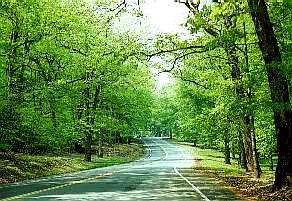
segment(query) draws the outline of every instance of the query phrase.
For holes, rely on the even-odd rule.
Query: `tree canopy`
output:
[[[0,9],[0,151],[39,153],[63,151],[77,144],[83,144],[87,161],[91,160],[92,145],[97,145],[100,158],[103,154],[103,143],[128,142],[142,132],[150,131],[153,135],[160,136],[164,135],[190,141],[199,146],[219,149],[225,153],[225,162],[229,163],[232,158],[238,160],[242,168],[260,178],[261,173],[260,160],[269,160],[273,170],[273,156],[277,155],[277,164],[275,186],[279,188],[287,184],[291,186],[292,154],[292,117],[290,97],[291,77],[291,43],[292,23],[291,2],[287,1],[242,0],[214,1],[210,3],[195,1],[178,1],[189,9],[189,16],[186,25],[190,33],[189,37],[182,38],[177,34],[162,34],[146,44],[138,33],[117,30],[118,18],[127,11],[139,18],[143,16],[140,10],[126,1],[91,1],[1,0]],[[155,89],[154,62],[158,60],[156,67],[159,72],[172,74],[173,83],[159,90]],[[137,7],[142,3],[137,1]]]

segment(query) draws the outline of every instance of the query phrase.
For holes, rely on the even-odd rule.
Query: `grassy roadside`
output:
[[[6,155],[0,154],[0,184],[16,182],[28,179],[34,179],[42,177],[66,173],[69,173],[83,170],[119,164],[131,161],[138,159],[143,156],[144,152],[143,145],[133,143],[129,145],[127,144],[118,144],[113,147],[106,147],[105,153],[109,153],[103,158],[99,158],[94,154],[92,158],[92,162],[88,162],[84,161],[84,156],[81,154],[70,154],[59,156],[39,155],[35,156],[26,154],[14,154]]]
[[[182,142],[172,141],[172,142],[180,144],[187,148],[193,155],[196,161],[194,167],[194,171],[202,172],[207,175],[214,178],[218,179],[222,184],[241,197],[247,200],[259,200],[264,201],[281,200],[292,200],[292,193],[291,189],[283,189],[279,191],[273,191],[272,185],[274,178],[274,172],[268,169],[267,165],[261,165],[262,171],[263,171],[260,179],[255,179],[252,175],[245,173],[245,169],[239,168],[236,160],[232,160],[232,164],[228,165],[224,163],[224,154],[216,150],[208,149],[202,149],[198,147],[193,147],[191,143],[186,143]]]

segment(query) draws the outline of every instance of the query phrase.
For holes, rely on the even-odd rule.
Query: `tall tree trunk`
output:
[[[240,114],[239,120],[242,125],[243,129],[241,132],[242,138],[244,143],[242,145],[245,151],[241,158],[246,162],[247,166],[247,170],[254,172],[254,162],[253,160],[256,156],[253,155],[252,142],[252,135],[250,121],[246,121],[251,117],[244,109],[245,113]],[[229,43],[225,44],[224,48],[227,55],[228,63],[230,67],[231,76],[233,81],[235,85],[236,93],[237,96],[240,101],[245,98],[244,90],[241,85],[241,81],[240,68],[238,64],[239,62],[236,50],[235,44]],[[226,29],[231,29],[236,27],[236,19],[232,19],[237,15],[231,15],[227,17],[226,16],[224,24],[226,27]],[[180,2],[185,4],[191,12],[195,15],[199,12],[198,6],[200,3],[200,1],[195,4],[191,4],[187,1],[185,2]],[[219,36],[220,33],[215,29],[212,29],[212,26],[204,26],[203,24],[203,29],[209,34],[215,37]]]
[[[251,137],[252,147],[252,151],[254,170],[254,176],[257,178],[259,178],[261,173],[261,169],[260,167],[258,154],[256,146],[256,136],[254,124],[254,117],[251,113],[253,112],[249,111],[248,110],[249,121],[250,123],[248,124],[252,127],[250,128],[251,132]],[[249,60],[248,51],[247,36],[246,29],[246,25],[244,21],[243,25],[244,37],[244,53],[245,61],[246,71],[248,78],[249,81],[247,91],[247,98],[249,105],[252,104],[252,86],[250,83],[251,78],[250,77]]]
[[[239,157],[240,157],[239,160],[240,166],[246,170],[247,171],[248,171],[247,166],[246,156],[245,151],[243,140],[243,135],[241,131],[237,134],[239,134],[239,152],[240,150]]]
[[[251,131],[249,125],[250,121],[249,120],[249,116],[245,116],[242,120],[242,127],[243,125],[242,132],[243,146],[244,148],[246,161],[247,171],[250,172],[254,172],[254,163],[253,159],[252,144],[252,140]]]
[[[271,171],[273,171],[274,167],[273,159],[273,155],[274,154],[270,153],[269,158],[269,166]]]
[[[244,112],[240,113],[239,116],[242,128],[243,145],[245,153],[246,170],[254,173],[256,178],[260,176],[259,171],[259,167],[256,151],[256,140],[253,141],[253,129],[252,131],[253,126],[251,120],[253,117],[251,112],[248,112],[247,108],[244,105],[242,109]],[[228,43],[225,49],[227,56],[228,62],[231,69],[231,76],[235,85],[236,94],[238,99],[242,102],[245,98],[251,98],[244,95],[250,90],[242,88],[241,70],[239,66],[239,61],[236,49],[236,45],[232,43]],[[234,17],[232,16],[226,17],[225,21],[225,25],[227,29],[236,28],[236,20],[232,19]],[[248,56],[246,50],[245,60],[246,58],[246,64],[248,68]],[[245,47],[247,50],[247,45]],[[245,40],[246,43],[246,37]]]
[[[87,162],[91,162],[92,150],[91,151],[92,139],[92,135],[90,131],[88,130],[85,136],[85,159]]]
[[[254,169],[254,173],[256,178],[260,178],[261,170],[259,162],[258,151],[257,153],[256,142],[256,138],[254,124],[254,117],[252,116],[250,116],[250,125],[252,126],[251,131],[252,129],[252,139],[251,137],[252,143],[252,152]]]
[[[240,113],[239,116],[239,121],[242,127],[240,132],[242,136],[243,144],[243,149],[245,153],[244,155],[246,164],[246,170],[249,172],[256,172],[256,167],[253,165],[255,164],[254,159],[257,157],[253,154],[252,141],[252,132],[251,128],[252,128],[250,120],[251,116],[246,112],[246,108],[242,108],[245,113]],[[238,63],[239,63],[235,45],[229,45],[229,46],[225,48],[231,73],[231,76],[235,85],[235,89],[237,97],[241,102],[245,97],[244,90],[242,86],[241,85],[241,74],[240,69]]]
[[[260,177],[261,170],[260,168],[257,150],[256,147],[256,139],[254,129],[254,120],[253,116],[249,115],[244,118],[245,124],[246,126],[250,126],[249,128],[247,127],[243,128],[243,143],[245,152],[246,162],[246,170],[249,172],[253,172],[255,177],[258,178]]]
[[[99,139],[98,144],[99,142],[98,151],[98,155],[101,159],[102,158],[104,157],[103,142],[104,138],[103,140],[103,132],[105,131],[101,130],[100,132]]]
[[[91,130],[92,130],[91,126],[90,111],[90,90],[89,83],[87,83],[88,85],[86,89],[85,88],[86,104],[85,108],[86,119],[87,123],[86,121],[85,136],[85,160],[89,162],[91,162],[91,158],[92,152],[91,153],[92,138],[92,134]]]
[[[280,188],[286,185],[291,186],[292,184],[292,140],[291,123],[292,115],[289,95],[288,82],[282,68],[282,60],[277,39],[276,39],[268,13],[266,4],[264,0],[248,0],[248,3],[255,28],[259,41],[259,45],[264,59],[270,88],[271,98],[274,104],[274,119],[277,137],[277,143],[278,161],[275,176],[275,180],[274,185],[276,188]]]
[[[228,129],[226,129],[224,133],[224,152],[225,164],[231,164],[230,157],[230,139],[228,133]]]

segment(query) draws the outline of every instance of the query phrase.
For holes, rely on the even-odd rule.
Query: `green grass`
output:
[[[193,155],[197,160],[195,167],[197,169],[203,169],[207,171],[205,172],[210,172],[215,173],[222,176],[229,176],[240,177],[246,174],[245,170],[238,165],[238,161],[236,160],[231,160],[231,165],[227,164],[225,164],[224,159],[224,154],[221,152],[217,150],[211,149],[203,149],[199,147],[194,147],[193,148],[192,143],[184,142],[180,142],[176,140],[172,142],[180,144],[186,147]],[[274,176],[274,171],[270,170],[266,160],[261,160],[260,166],[261,166],[262,171],[261,178],[258,180],[266,182],[273,180]]]
[[[196,147],[191,150],[193,154],[193,155],[198,157],[202,167],[206,167],[206,168],[215,170],[218,172],[229,174],[234,173],[239,174],[243,174],[245,170],[239,167],[237,161],[233,160],[231,161],[231,165],[227,164],[224,163],[224,154],[216,150],[208,149],[203,149]]]
[[[80,154],[72,154],[60,156],[36,155],[19,154],[7,155],[5,156],[1,155],[0,162],[0,183],[8,183],[20,181],[28,179],[33,179],[48,176],[79,171],[89,169],[119,164],[135,160],[140,158],[144,153],[143,146],[139,144],[134,144],[128,145],[122,144],[120,145],[115,145],[114,152],[106,153],[105,158],[99,158],[95,155],[92,156],[92,162],[88,162],[84,161],[84,156]]]
[[[193,171],[196,172],[202,173],[210,177],[216,178],[221,184],[229,189],[240,197],[244,198],[244,200],[292,200],[292,194],[291,189],[284,188],[276,192],[272,185],[274,180],[274,171],[269,169],[269,165],[267,160],[261,160],[260,164],[262,171],[261,178],[254,178],[254,175],[250,173],[246,173],[244,169],[240,168],[238,165],[237,160],[232,160],[232,165],[225,164],[224,159],[224,155],[223,153],[213,149],[203,149],[199,147],[193,147],[192,143],[186,142],[180,142],[176,140],[172,140],[172,142],[179,144],[183,146],[189,150],[193,155],[196,160],[195,165]],[[274,164],[276,165],[277,157],[273,157]]]

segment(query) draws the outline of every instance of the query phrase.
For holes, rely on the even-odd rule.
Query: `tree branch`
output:
[[[184,77],[182,73],[181,69],[179,69],[180,75],[181,76],[176,76],[174,77],[179,78],[183,81],[189,82],[197,85],[204,88],[205,89],[209,89],[207,87],[201,84],[197,81],[196,80],[192,80],[185,78]]]
[[[63,47],[67,49],[80,54],[84,56],[86,56],[88,55],[79,49],[72,47],[69,46],[64,44],[60,44],[61,46],[62,47]]]
[[[199,46],[195,45],[197,46],[190,46],[178,48],[166,50],[162,50],[158,52],[150,54],[146,54],[146,56],[151,57],[159,55],[166,53],[170,53],[175,52],[181,50],[196,49],[202,49],[206,47],[204,46]]]
[[[176,64],[180,59],[184,58],[189,55],[197,53],[203,53],[207,51],[208,50],[204,50],[200,51],[195,51],[189,52],[185,54],[179,56],[175,58],[172,66],[171,69],[165,69],[159,72],[158,73],[158,74],[166,72],[170,73],[173,69],[174,70]]]
[[[120,8],[123,6],[126,7],[126,4],[127,6],[126,0],[124,0],[114,8],[112,9],[108,9],[112,12],[117,10],[120,9],[119,11],[118,12],[122,11],[121,10]]]

